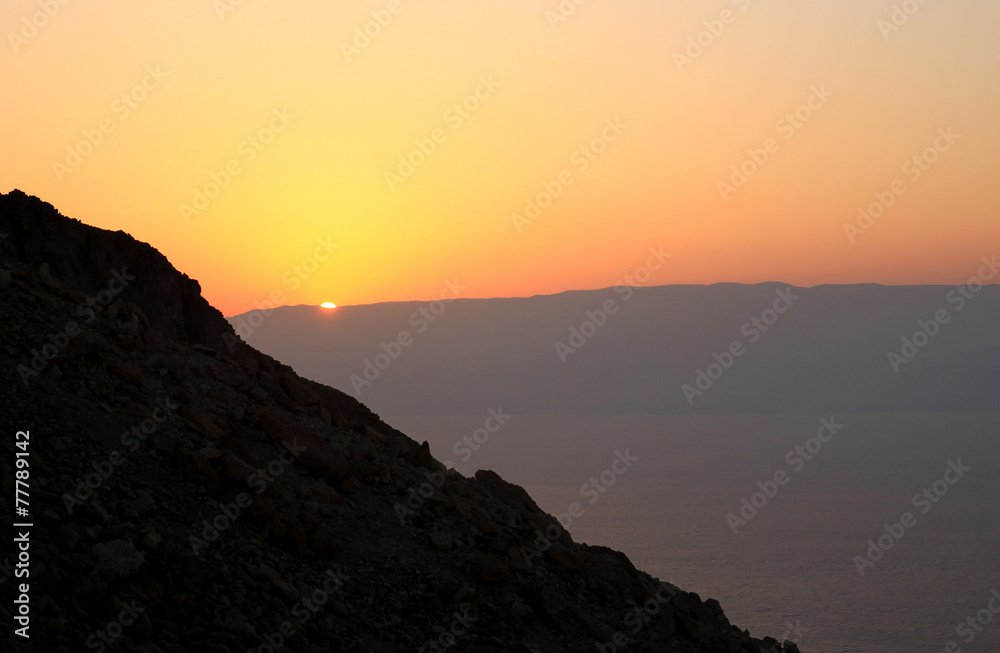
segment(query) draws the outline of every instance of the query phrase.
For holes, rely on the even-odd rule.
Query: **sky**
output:
[[[117,0],[6,0],[0,8],[0,144],[0,193],[18,188],[91,225],[127,232],[161,250],[177,268],[200,281],[207,299],[229,316],[275,303],[341,305],[437,298],[459,286],[465,297],[525,296],[615,285],[646,262],[651,247],[672,254],[646,284],[784,281],[802,287],[827,283],[954,284],[965,282],[1000,245],[1000,195],[996,191],[1000,104],[1000,5],[986,0],[829,0],[434,0],[176,0],[167,4]]]

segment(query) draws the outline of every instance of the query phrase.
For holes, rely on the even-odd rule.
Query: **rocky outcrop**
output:
[[[0,198],[0,370],[3,490],[0,505],[4,520],[13,519],[15,431],[30,431],[31,639],[9,638],[11,650],[58,652],[112,649],[153,653],[264,651],[387,651],[555,652],[600,651],[757,653],[795,648],[757,639],[729,624],[719,605],[637,571],[622,553],[577,543],[522,490],[487,470],[466,479],[432,459],[426,443],[418,444],[342,393],[298,377],[291,369],[243,344],[220,314],[203,300],[197,282],[176,271],[161,254],[125,234],[102,231],[61,216],[49,205],[16,191]],[[12,624],[14,604],[4,601],[0,614]],[[20,582],[5,563],[2,584]]]

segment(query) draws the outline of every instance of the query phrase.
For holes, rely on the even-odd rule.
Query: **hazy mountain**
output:
[[[519,413],[586,413],[645,414],[699,412],[810,412],[886,410],[997,410],[996,389],[1000,384],[1000,287],[841,285],[796,288],[777,283],[604,289],[518,299],[459,299],[447,304],[411,302],[342,307],[329,311],[305,305],[253,312],[229,319],[250,344],[292,366],[299,374],[351,393],[380,413],[397,414],[478,413],[498,403]],[[994,258],[972,266],[990,274]]]

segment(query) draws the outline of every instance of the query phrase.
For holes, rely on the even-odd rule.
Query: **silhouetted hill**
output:
[[[15,556],[8,545],[2,579],[6,596],[19,595],[27,583],[27,609],[7,599],[0,609],[5,624],[14,624],[14,610],[28,611],[30,640],[5,633],[6,650],[60,652],[109,649],[150,653],[264,651],[381,651],[568,652],[622,649],[663,653],[781,651],[775,640],[758,641],[728,623],[719,605],[637,571],[622,553],[577,543],[522,490],[486,470],[469,479],[446,471],[423,446],[394,430],[350,396],[296,376],[290,368],[233,339],[232,328],[200,295],[199,287],[148,245],[65,218],[49,205],[16,191],[0,198],[0,337],[4,476],[0,512],[8,523],[31,520],[28,577],[14,571]],[[16,452],[28,459],[29,514],[14,518]]]

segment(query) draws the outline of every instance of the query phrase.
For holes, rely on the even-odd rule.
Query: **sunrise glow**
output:
[[[43,198],[70,216],[153,243],[179,268],[199,280],[207,298],[227,315],[245,312],[279,291],[289,304],[316,304],[336,285],[341,305],[436,298],[450,280],[467,286],[466,297],[520,296],[608,286],[641,264],[649,247],[664,247],[674,255],[649,284],[783,281],[800,285],[865,282],[901,284],[962,282],[1000,236],[1000,197],[993,189],[1000,142],[1000,52],[995,43],[1000,5],[988,1],[920,3],[916,14],[893,18],[893,2],[769,3],[748,0],[587,2],[512,0],[505,2],[281,2],[64,3],[40,28],[29,29],[36,0],[10,0],[0,10],[4,33],[0,175],[4,192],[16,188]]]

